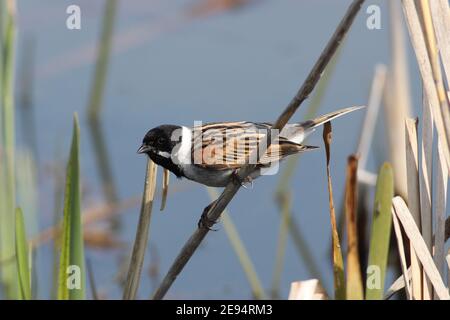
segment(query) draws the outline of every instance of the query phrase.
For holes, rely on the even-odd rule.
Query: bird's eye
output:
[[[165,138],[161,137],[160,136],[157,140],[157,142],[159,145],[163,145],[165,142]]]

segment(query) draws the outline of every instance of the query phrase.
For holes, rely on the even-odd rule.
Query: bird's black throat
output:
[[[172,159],[164,157],[152,152],[147,152],[147,154],[150,158],[153,161],[157,164],[172,172],[174,174],[179,178],[183,177],[183,173],[181,168],[172,161]]]

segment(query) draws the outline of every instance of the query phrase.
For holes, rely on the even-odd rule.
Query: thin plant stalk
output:
[[[225,210],[221,216],[221,220],[223,225],[229,241],[235,253],[238,258],[240,263],[249,283],[252,290],[253,296],[257,299],[266,299],[267,297],[263,286],[256,271],[255,267],[244,245],[232,219],[230,214]],[[216,190],[208,187],[207,190],[211,198],[214,199],[218,197],[218,194]]]
[[[291,198],[290,194],[286,192],[283,196],[283,198],[281,201],[281,220],[279,229],[276,254],[275,265],[272,278],[271,295],[273,299],[279,298],[280,294],[279,291],[280,289],[281,277],[283,269],[285,256],[287,241],[287,233],[288,233],[291,216]]]
[[[388,1],[390,12],[390,37],[391,61],[388,71],[384,93],[384,106],[389,152],[389,157],[393,167],[395,188],[395,193],[407,198],[407,181],[405,157],[405,137],[404,119],[411,116],[411,104],[408,63],[407,47],[405,43],[405,33],[402,21],[400,4],[396,1]]]
[[[93,267],[89,258],[87,258],[86,261],[86,267],[88,275],[89,283],[91,289],[92,295],[93,300],[99,300],[96,283],[95,281]]]
[[[433,232],[432,223],[432,203],[433,199],[432,196],[433,148],[433,120],[425,93],[424,92],[423,99],[422,133],[421,150],[421,164],[419,177],[420,195],[421,228],[422,235],[430,251],[432,250],[432,236]],[[423,291],[424,299],[427,300],[431,299],[432,295],[431,284],[423,273]]]
[[[442,277],[444,277],[445,263],[445,222],[447,202],[448,169],[446,165],[441,144],[439,140],[437,149],[438,151],[437,161],[436,190],[435,223],[434,253],[434,260],[438,270]]]
[[[109,0],[105,2],[105,11],[103,19],[101,38],[97,59],[93,85],[91,89],[90,100],[88,110],[90,120],[99,119],[100,111],[101,112],[103,95],[106,82],[107,72],[112,44],[115,17],[116,15],[117,0]]]
[[[99,174],[103,193],[105,199],[109,204],[113,205],[117,203],[119,199],[114,178],[109,154],[103,130],[102,122],[96,119],[92,120],[90,118],[88,122],[88,127],[92,144],[93,142],[95,160]],[[118,223],[115,219],[111,219],[111,224],[113,228],[117,227]]]
[[[335,300],[345,300],[346,296],[346,290],[344,268],[343,258],[341,248],[337,227],[333,197],[332,185],[330,169],[330,149],[332,133],[331,124],[328,122],[324,124],[323,134],[323,138],[325,146],[326,156],[327,184],[328,184],[330,216],[332,239],[332,252],[333,268],[334,280]]]
[[[347,179],[345,191],[345,211],[347,226],[347,268],[346,273],[347,277],[346,290],[346,296],[348,300],[362,300],[364,299],[361,269],[358,246],[357,215],[357,175],[358,159],[353,154],[348,158],[347,171]]]
[[[1,144],[3,148],[3,154],[0,158],[1,168],[1,181],[0,181],[2,197],[1,201],[0,224],[0,262],[14,255],[15,248],[14,245],[14,229],[15,191],[15,128],[14,124],[15,120],[14,99],[14,71],[15,37],[16,30],[15,23],[15,0],[7,0],[4,6],[5,29],[2,34],[3,41],[0,46],[3,54],[3,59],[0,63],[3,63],[1,82],[2,87],[0,99],[1,127]],[[15,261],[2,267],[0,277],[5,289],[6,297],[10,299],[18,298],[17,274]]]
[[[28,251],[28,244],[26,238],[26,233],[23,214],[21,209],[17,207],[15,214],[15,227],[16,231],[15,236],[15,249],[16,247],[15,253],[17,266],[19,287],[20,292],[19,297],[24,300],[31,300],[31,276],[29,260]]]
[[[163,171],[162,191],[161,198],[161,202],[160,211],[162,211],[165,209],[167,198],[169,187],[169,176],[170,178],[169,172],[170,174],[169,170],[165,169]]]
[[[157,167],[155,163],[148,158],[147,167],[141,209],[133,250],[129,266],[123,297],[124,300],[134,300],[136,297],[146,249],[148,240],[152,209],[156,186],[156,181]]]
[[[408,204],[417,226],[420,231],[421,225],[420,200],[418,165],[419,167],[418,158],[417,126],[417,119],[406,119],[406,157],[408,189]],[[422,276],[422,268],[411,243],[410,254],[412,273],[412,288],[413,298],[416,300],[421,300],[423,291]]]

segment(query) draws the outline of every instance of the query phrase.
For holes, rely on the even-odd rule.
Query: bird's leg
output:
[[[247,189],[249,188],[246,184],[250,184],[250,188],[251,190],[253,187],[253,179],[249,176],[248,175],[245,179],[241,179],[238,173],[238,169],[234,169],[231,174],[231,177],[234,183],[238,184]]]
[[[205,228],[209,230],[210,231],[217,231],[217,229],[212,229],[212,226],[218,222],[210,219],[209,219],[207,215],[211,207],[215,204],[217,200],[215,200],[211,203],[204,209],[202,214],[198,222],[198,228]]]

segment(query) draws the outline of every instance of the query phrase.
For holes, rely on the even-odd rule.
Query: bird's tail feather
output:
[[[305,122],[299,124],[305,129],[312,129],[332,120],[336,118],[346,114],[365,107],[366,106],[353,106],[355,107],[350,107],[342,109],[323,115],[312,120],[305,121]]]
[[[351,112],[365,107],[363,106],[356,106],[342,109],[323,115],[314,119],[303,122],[296,124],[291,125],[283,129],[282,135],[286,137],[291,141],[299,144],[303,142],[305,138],[315,131],[315,128],[338,117]]]

